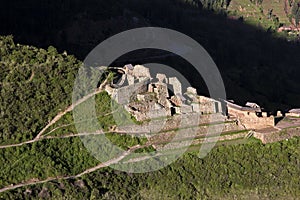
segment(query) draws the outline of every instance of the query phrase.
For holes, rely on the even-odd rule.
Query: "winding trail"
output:
[[[76,175],[66,176],[48,177],[48,178],[43,180],[33,179],[30,180],[25,182],[13,185],[13,184],[10,185],[0,189],[0,193],[3,192],[10,190],[15,189],[26,186],[37,184],[39,184],[55,180],[63,179],[64,180],[78,178],[86,174],[93,172],[97,170],[111,165],[117,163],[123,159],[131,153],[137,149],[143,148],[150,145],[150,144],[146,145],[142,145],[144,146],[137,145],[130,148],[129,150],[125,151],[120,155],[119,156],[108,161],[100,164],[94,167],[88,169]]]
[[[38,141],[46,139],[65,138],[82,136],[89,135],[105,134],[106,132],[100,131],[95,133],[86,133],[72,134],[60,136],[52,136],[42,137],[44,132],[51,126],[57,122],[60,119],[67,113],[71,111],[78,105],[85,101],[91,97],[103,91],[104,88],[108,81],[107,79],[92,93],[87,95],[81,99],[76,102],[76,103],[69,106],[62,112],[56,115],[38,134],[34,139],[16,144],[13,144],[0,146],[0,149],[21,146],[27,144],[33,143]],[[26,186],[43,183],[55,180],[62,179],[66,180],[68,179],[77,178],[89,173],[93,172],[104,167],[117,163],[123,159],[131,153],[137,149],[152,145],[151,144],[147,144],[142,146],[138,145],[132,147],[125,151],[119,156],[108,161],[100,164],[94,167],[88,169],[76,175],[65,176],[49,177],[47,179],[41,180],[34,178],[15,185],[13,184],[0,189],[0,193],[10,190],[15,189]],[[123,133],[122,131],[117,133]],[[112,131],[107,132],[108,133]]]
[[[38,134],[34,139],[35,140],[39,139],[42,135],[48,128],[54,124],[59,120],[66,114],[71,111],[77,106],[91,97],[95,95],[104,91],[104,88],[108,81],[108,79],[105,79],[105,80],[94,92],[87,95],[82,98],[73,104],[68,107],[62,112],[61,112],[54,117]]]
[[[87,135],[87,133],[85,133],[70,135],[63,136],[49,137],[42,137],[43,133],[51,126],[57,122],[59,120],[66,114],[71,111],[77,106],[91,97],[95,95],[104,91],[104,88],[107,83],[108,83],[108,79],[105,79],[104,81],[94,92],[87,95],[82,98],[73,104],[69,106],[62,112],[61,112],[54,117],[38,134],[34,139],[19,143],[15,144],[4,145],[0,146],[0,149],[4,149],[5,148],[21,146],[25,144],[29,144],[32,143],[45,139],[56,138],[60,138],[75,137],[80,136]],[[92,134],[90,133],[88,133],[88,134]]]
[[[16,147],[36,142],[43,140],[50,139],[60,139],[73,137],[77,137],[91,135],[98,135],[102,134],[111,133],[124,134],[128,132],[121,131],[117,131],[113,130],[115,131],[111,131],[103,132],[101,131],[93,133],[85,133],[71,134],[59,136],[50,136],[42,137],[35,139],[27,141],[21,143],[5,145],[0,146],[0,150],[1,149],[12,147]]]
[[[60,126],[54,128],[50,131],[44,134],[43,135],[44,138],[45,136],[49,135],[55,131],[59,129],[73,125],[75,125],[77,123],[87,122],[91,119],[85,119],[87,120],[82,120],[75,123],[76,122],[73,122],[68,124],[64,124]],[[96,116],[97,118],[100,117],[104,117],[115,113],[120,109],[117,109],[111,112],[107,113],[104,113],[106,114]]]

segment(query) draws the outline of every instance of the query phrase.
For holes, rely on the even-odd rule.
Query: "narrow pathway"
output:
[[[74,137],[84,136],[91,135],[97,135],[102,134],[111,133],[111,132],[119,134],[124,134],[128,132],[116,131],[110,131],[106,132],[98,131],[100,132],[90,133],[85,133],[71,134],[59,136],[50,136],[42,137],[31,140],[25,142],[14,144],[4,145],[0,146],[0,150],[1,149],[12,147],[16,147],[36,142],[43,140],[50,139],[60,139]]]
[[[39,141],[43,139],[48,139],[46,137],[44,138],[41,137],[45,131],[59,120],[66,114],[71,111],[77,106],[91,97],[103,91],[105,86],[108,82],[108,79],[105,79],[103,83],[92,93],[85,96],[73,104],[69,106],[62,112],[58,114],[42,129],[34,139],[27,141],[15,144],[4,145],[0,146],[0,149],[12,147],[23,146],[21,145],[32,143]],[[67,137],[71,137],[80,136],[84,134],[78,134],[80,135],[64,136]],[[55,137],[49,137],[48,138],[55,138]],[[62,137],[57,137],[56,138],[64,138]]]
[[[97,170],[111,165],[117,163],[123,159],[131,153],[137,149],[143,148],[150,145],[150,144],[146,145],[142,145],[144,146],[137,145],[133,147],[132,146],[129,150],[125,151],[119,156],[106,162],[100,164],[94,167],[88,169],[76,175],[66,176],[48,177],[48,178],[44,180],[32,179],[28,181],[21,183],[13,185],[13,184],[10,185],[0,189],[0,193],[3,192],[10,190],[15,189],[26,186],[48,182],[55,180],[63,179],[64,180],[78,178],[86,174],[93,172]]]
[[[108,79],[106,79],[94,92],[87,95],[82,98],[73,104],[68,107],[62,112],[57,115],[41,130],[35,138],[34,140],[39,139],[42,135],[48,128],[54,124],[59,120],[67,113],[71,111],[77,106],[91,97],[95,95],[104,91],[104,88],[108,81]]]

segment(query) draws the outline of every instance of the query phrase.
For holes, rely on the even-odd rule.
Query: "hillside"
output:
[[[286,14],[285,9],[285,3],[289,3],[287,1],[283,0],[263,0],[261,4],[252,3],[250,0],[232,0],[228,8],[228,11],[233,14],[236,14],[243,17],[243,18],[246,22],[251,24],[255,26],[259,26],[265,29],[272,28],[270,29],[277,30],[278,26],[283,26],[283,25],[287,26],[291,25],[291,23],[288,17],[289,13],[289,11]],[[272,9],[272,14],[275,17],[271,18],[270,18],[269,14]],[[278,21],[275,19],[278,18]],[[288,5],[288,9],[290,9]]]
[[[208,6],[208,1],[156,0],[127,0],[105,1],[93,0],[37,1],[29,0],[26,4],[20,0],[5,2],[0,8],[0,18],[2,23],[0,30],[0,73],[0,199],[237,199],[297,199],[300,195],[299,184],[300,164],[300,137],[291,137],[299,134],[299,117],[286,118],[279,123],[280,131],[276,130],[277,138],[268,137],[273,129],[264,129],[260,134],[267,134],[264,143],[252,137],[248,129],[236,129],[239,121],[230,119],[224,122],[229,129],[221,133],[221,139],[207,156],[203,158],[197,157],[205,136],[199,131],[196,135],[195,141],[179,159],[162,169],[146,173],[133,173],[116,170],[111,167],[120,163],[128,163],[131,167],[140,162],[142,168],[149,169],[149,161],[169,160],[181,150],[180,142],[185,143],[184,139],[174,142],[173,147],[164,151],[165,155],[151,156],[171,139],[174,133],[185,131],[177,128],[165,130],[153,137],[139,137],[127,134],[117,129],[115,117],[123,119],[124,125],[128,118],[137,126],[150,121],[138,121],[130,114],[117,106],[113,107],[114,101],[104,88],[104,83],[112,79],[114,72],[107,70],[99,81],[98,88],[84,98],[77,106],[87,106],[94,99],[96,119],[87,118],[83,115],[79,124],[88,124],[97,121],[103,130],[92,134],[88,132],[78,132],[73,117],[72,95],[75,78],[85,56],[98,44],[108,37],[131,28],[150,26],[164,27],[179,31],[195,39],[206,49],[218,66],[226,87],[227,99],[231,99],[243,106],[248,101],[255,102],[262,106],[269,114],[278,110],[285,111],[300,107],[300,71],[299,42],[293,40],[285,33],[279,34],[275,31],[281,23],[288,25],[288,18],[282,11],[282,0],[274,1],[264,0],[260,6],[245,0],[232,0],[226,8],[226,1],[216,1],[214,5]],[[115,60],[112,66],[123,66],[124,64],[163,63],[177,70],[186,77],[201,95],[209,96],[206,86],[202,78],[187,61],[169,52],[159,50],[147,49],[129,53]],[[105,153],[106,161],[99,161],[86,148],[82,139],[89,136],[92,147]],[[203,123],[193,127],[185,127],[186,131],[197,129],[204,130],[218,125],[218,123]],[[105,136],[120,149],[99,147],[99,142]],[[268,18],[267,13],[271,9],[278,18],[278,22]],[[144,157],[136,157],[133,153],[143,153]]]
[[[233,1],[228,5],[229,14],[224,11],[209,11],[205,9],[201,9],[193,4],[185,3],[176,0],[158,1],[152,1],[151,4],[144,1],[138,3],[134,0],[122,1],[114,1],[107,4],[101,1],[95,4],[90,0],[90,4],[79,6],[68,4],[60,7],[54,3],[47,7],[43,7],[47,14],[44,21],[39,18],[32,17],[29,13],[15,2],[10,6],[16,7],[32,20],[18,19],[19,15],[5,19],[5,23],[0,28],[0,34],[13,34],[16,41],[46,48],[50,45],[56,46],[61,53],[65,50],[82,60],[94,47],[106,38],[127,29],[145,26],[159,26],[174,29],[188,35],[199,42],[210,54],[219,68],[225,83],[228,99],[235,99],[238,103],[243,105],[247,100],[257,102],[263,107],[270,111],[277,109],[285,111],[291,108],[299,106],[299,81],[298,77],[300,60],[297,53],[300,49],[297,43],[289,42],[285,39],[281,38],[269,28],[273,22],[265,17],[268,15],[264,12],[264,17],[259,12],[259,7],[252,3],[248,9],[248,4],[245,0]],[[208,95],[201,77],[190,77],[195,74],[190,71],[190,66],[183,60],[177,57],[164,59],[149,59],[152,55],[165,54],[165,52],[157,51],[148,51],[137,57],[134,52],[126,57],[121,58],[117,65],[121,66],[128,63],[139,64],[146,62],[152,62],[165,63],[178,70],[187,77],[202,94]],[[249,16],[255,10],[252,22],[230,19],[231,12],[237,11],[239,4],[249,10]],[[264,29],[257,27],[257,19],[261,16],[261,24],[265,24]],[[52,22],[46,26],[45,20]],[[35,10],[39,10],[39,5],[36,5]],[[59,21],[52,25],[53,20]],[[96,5],[91,8],[87,5]],[[35,23],[28,24],[30,20]],[[97,6],[102,9],[97,10]],[[56,12],[51,11],[56,8]],[[134,58],[132,63],[130,58]],[[4,10],[3,14],[8,11]]]
[[[80,139],[84,134],[79,133],[75,130],[70,104],[71,90],[75,74],[81,62],[72,57],[62,54],[58,54],[53,47],[44,50],[29,46],[15,44],[11,37],[1,37],[1,59],[3,75],[1,81],[1,102],[2,124],[0,153],[1,172],[0,177],[0,198],[5,199],[22,199],[26,198],[35,199],[45,198],[64,199],[109,199],[116,198],[167,199],[182,198],[186,199],[195,198],[232,199],[235,195],[244,198],[251,196],[276,199],[299,197],[300,192],[298,188],[299,182],[299,138],[293,138],[289,140],[270,144],[264,144],[252,138],[248,139],[227,140],[219,141],[216,147],[207,157],[201,159],[197,157],[200,145],[196,143],[190,147],[183,157],[167,167],[150,173],[134,174],[122,172],[105,167],[115,163],[115,159],[102,164],[92,156],[83,145]],[[109,132],[105,135],[115,144],[125,150],[125,154],[119,156],[130,162],[130,153],[134,151],[150,153],[155,150],[149,146],[153,143],[144,138],[137,138],[112,132],[108,129],[115,124],[110,108],[103,105],[108,105],[111,100],[109,96],[99,90],[95,94],[97,116],[104,129]],[[41,129],[54,120],[53,124],[42,133]],[[224,135],[240,134],[238,132],[229,132]],[[56,77],[63,80],[52,80]],[[97,135],[93,138],[97,141]]]

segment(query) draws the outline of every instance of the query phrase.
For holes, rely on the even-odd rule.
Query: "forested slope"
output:
[[[1,113],[0,122],[0,143],[4,144],[15,143],[31,139],[38,134],[38,133],[57,113],[71,104],[71,95],[73,90],[72,86],[78,69],[81,63],[73,56],[68,56],[64,54],[58,54],[55,48],[50,46],[47,50],[35,48],[31,46],[15,44],[11,35],[7,37],[0,37],[0,63],[1,69],[0,76],[0,87],[1,91],[0,100],[0,109]]]
[[[299,80],[298,76],[299,72],[300,58],[297,54],[300,50],[299,45],[295,42],[290,42],[285,38],[278,38],[273,19],[267,19],[267,12],[261,13],[257,4],[248,0],[236,0],[230,1],[230,6],[226,8],[227,1],[223,0],[214,1],[213,5],[208,6],[209,1],[155,0],[151,1],[145,0],[108,1],[89,0],[84,2],[67,0],[62,2],[54,1],[40,2],[30,1],[29,5],[24,5],[22,1],[14,1],[6,2],[0,9],[0,16],[3,22],[0,30],[1,34],[13,34],[17,42],[33,45],[45,48],[52,44],[62,52],[66,50],[82,60],[98,44],[109,37],[122,31],[137,27],[152,26],[168,28],[179,31],[191,37],[201,44],[213,58],[221,72],[225,85],[228,98],[233,99],[240,104],[250,101],[256,102],[269,111],[279,109],[285,111],[295,107],[299,107],[300,95]],[[187,73],[186,78],[195,83],[193,86],[197,88],[200,94],[208,95],[203,82],[196,82],[202,78],[191,71],[188,64],[175,59],[171,60],[157,59],[148,59],[153,53],[148,53],[139,57],[132,55],[135,64],[142,64],[146,61],[152,63],[159,63],[164,62],[182,73]],[[256,14],[248,16],[255,21],[251,24],[243,20],[230,17],[234,10],[239,9],[239,4],[246,8],[245,15],[251,12],[250,8],[255,9]],[[127,64],[131,59],[122,59],[119,65]],[[264,26],[257,26],[257,22],[266,24]],[[42,17],[36,17],[42,13]],[[161,53],[155,51],[156,55]],[[261,22],[257,20],[261,17]]]
[[[203,159],[197,158],[199,146],[194,146],[180,159],[167,167],[155,172],[136,174],[122,172],[106,167],[76,178],[71,177],[100,164],[85,148],[72,125],[72,114],[68,113],[49,130],[61,127],[47,136],[53,136],[19,146],[3,148],[0,144],[0,190],[14,185],[25,184],[14,189],[6,190],[0,193],[0,199],[38,199],[42,198],[65,199],[226,199],[240,198],[245,199],[294,199],[300,195],[299,185],[300,161],[299,137],[277,143],[264,145],[254,139],[246,140],[242,143],[235,141],[220,143]],[[14,44],[12,37],[1,37],[1,119],[1,142],[11,144],[33,139],[44,126],[58,113],[66,108],[71,102],[72,87],[77,70],[81,62],[65,54],[58,54],[52,46],[45,50],[29,46]],[[111,101],[106,93],[101,93],[95,98],[98,103],[99,119],[103,126],[110,126],[114,123],[105,106]],[[146,140],[140,140],[130,137],[108,134],[109,139],[126,150],[137,144],[145,144]],[[42,184],[34,182],[44,181]]]

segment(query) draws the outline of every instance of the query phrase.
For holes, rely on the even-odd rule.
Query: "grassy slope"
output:
[[[295,138],[290,140],[277,143],[264,145],[255,140],[251,140],[246,143],[237,142],[236,145],[224,146],[221,144],[211,152],[204,158],[200,160],[197,156],[199,148],[189,149],[193,152],[185,154],[185,155],[169,166],[158,171],[148,173],[136,174],[130,174],[110,169],[102,169],[81,178],[83,182],[83,186],[79,187],[75,185],[76,180],[71,180],[65,181],[61,180],[17,189],[0,194],[0,198],[23,198],[30,197],[36,200],[41,190],[47,188],[47,193],[51,198],[62,199],[128,199],[132,198],[137,199],[231,199],[235,198],[244,199],[295,199],[300,195],[299,184],[299,159],[300,151],[299,146],[300,138]],[[26,190],[32,192],[31,195],[24,193]]]
[[[238,15],[243,16],[246,22],[247,22],[253,25],[258,25],[266,29],[270,27],[274,27],[274,22],[271,20],[267,18],[268,11],[273,8],[273,14],[274,14],[279,18],[279,22],[283,24],[288,25],[290,24],[289,20],[285,13],[284,8],[284,0],[263,0],[263,2],[261,6],[260,5],[256,6],[256,5],[251,3],[250,0],[232,0],[228,9],[230,11],[233,13],[236,11]],[[263,12],[262,14],[260,7],[262,8]]]
[[[156,173],[137,176],[135,180],[129,175],[124,173],[117,175],[112,170],[108,175],[104,170],[83,178],[89,188],[75,190],[72,182],[65,182],[65,189],[59,189],[56,182],[27,188],[34,190],[33,197],[37,197],[37,193],[44,187],[48,187],[52,196],[56,195],[61,198],[65,195],[75,198],[82,196],[88,197],[97,196],[103,197],[106,193],[121,191],[123,196],[130,197],[139,194],[144,197],[151,195],[160,195],[171,198],[198,197],[206,198],[210,197],[220,198],[228,195],[232,197],[236,194],[243,194],[248,195],[255,194],[261,197],[265,194],[271,198],[275,194],[292,197],[300,193],[295,186],[299,186],[298,178],[299,148],[299,140],[295,139],[289,143],[274,144],[266,147],[259,144],[253,145],[242,145],[237,148],[225,147],[215,150],[210,157],[203,160],[188,156],[166,169]],[[87,166],[92,166],[97,163],[82,147],[79,139],[69,139],[65,140],[53,140],[33,145],[27,145],[23,147],[6,150],[1,150],[1,161],[3,165],[2,172],[1,185],[18,182],[25,178],[42,177],[77,172]],[[34,92],[39,91],[38,86],[48,83],[56,89],[60,89],[60,85],[54,83],[65,83],[48,76],[53,72],[66,75],[72,70],[60,64],[64,59],[78,66],[78,61],[71,61],[75,58],[65,58],[61,55],[51,55],[51,48],[49,52],[35,49],[45,55],[47,63],[33,82],[36,86]],[[60,103],[65,97],[51,92],[53,88],[44,90],[51,93],[47,94],[41,94],[41,103],[37,104],[32,92],[27,95],[35,101],[30,101],[30,109],[24,109],[27,103],[26,99],[20,102],[25,102],[24,107],[20,106],[24,112],[17,115],[27,114],[36,109],[47,107],[52,104],[51,100],[58,99],[57,105],[43,113],[35,115],[32,119],[38,119],[47,114],[50,118],[56,114],[58,110],[65,107],[69,102]],[[25,187],[2,194],[2,199],[9,196],[15,198],[24,196]],[[24,62],[24,66],[31,67],[42,63],[46,63],[43,59],[38,62],[34,60],[36,56],[33,53],[28,61]],[[18,136],[17,141],[25,140],[35,135],[35,130],[23,136]],[[16,85],[15,91],[24,92],[17,89],[28,85],[24,84]],[[43,118],[38,129],[47,123],[48,119]],[[22,62],[24,55],[16,55],[18,62]],[[24,80],[29,80],[31,73],[26,73]],[[14,64],[10,64],[10,71],[14,71]],[[68,94],[70,88],[62,88],[67,91],[62,93]],[[224,181],[225,174],[233,176],[228,178]],[[28,49],[24,46],[22,51],[27,53]],[[236,155],[242,149],[244,154]],[[207,176],[200,176],[204,170]],[[249,160],[249,163],[241,163],[245,160]],[[222,171],[222,166],[229,171]],[[191,172],[197,172],[190,175],[185,173]],[[68,80],[73,82],[73,76]],[[66,73],[63,69],[71,70]],[[6,93],[12,95],[14,91]],[[250,152],[257,151],[257,155]],[[5,61],[11,60],[8,56]],[[6,94],[3,86],[2,92]],[[21,64],[17,69],[22,69]],[[15,81],[12,77],[9,81]],[[120,189],[118,183],[122,183]],[[12,74],[18,76],[17,72]],[[219,163],[224,164],[218,167]],[[181,184],[191,182],[191,184]],[[142,185],[138,190],[138,185]],[[257,193],[257,188],[261,189]],[[9,89],[8,84],[5,88]]]
[[[264,13],[267,13],[269,9],[273,9],[273,14],[280,18],[279,19],[280,23],[282,23],[286,25],[289,25],[290,23],[288,18],[284,10],[284,6],[285,0],[264,0],[262,4],[263,10],[264,8]]]

